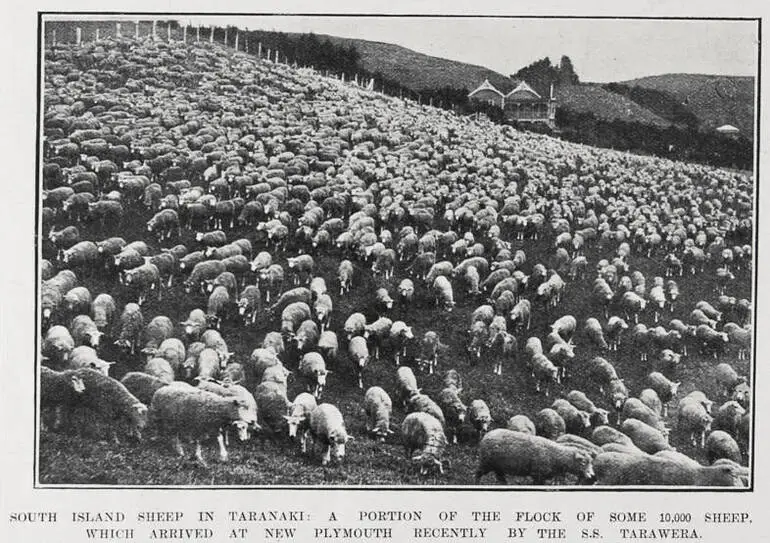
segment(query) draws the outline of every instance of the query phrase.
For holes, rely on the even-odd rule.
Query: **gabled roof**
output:
[[[483,83],[478,87],[467,95],[470,97],[479,92],[485,90],[489,90],[494,92],[498,94],[502,97],[505,95],[491,84],[486,78]]]
[[[511,92],[506,95],[506,98],[514,97],[515,98],[531,98],[542,99],[542,97],[530,86],[524,81],[521,81]],[[518,93],[521,96],[513,96]],[[532,96],[528,96],[529,93]]]

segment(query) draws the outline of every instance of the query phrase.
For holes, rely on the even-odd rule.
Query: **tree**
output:
[[[558,81],[560,85],[575,85],[579,83],[579,78],[575,71],[571,59],[566,55],[562,55],[558,69]]]

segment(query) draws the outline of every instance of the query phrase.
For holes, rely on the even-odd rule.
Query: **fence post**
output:
[[[229,28],[225,27],[224,40],[224,45],[227,46],[228,36],[228,29]]]
[[[236,51],[238,50],[239,42],[239,33],[237,30],[236,33],[234,47]]]
[[[196,29],[196,41],[199,42],[200,42],[200,25],[198,25],[198,27]]]
[[[95,30],[95,40],[93,41],[99,41],[100,37],[100,29],[97,27]]]
[[[248,55],[249,51],[249,43],[248,34],[246,34],[244,40],[244,50]]]
[[[76,45],[80,46],[81,45],[82,35],[82,31],[81,27],[77,27],[76,30]]]
[[[186,24],[183,28],[183,43],[186,43],[187,27],[187,25]]]
[[[121,38],[121,24],[120,22],[116,22],[116,36],[117,38]]]
[[[267,52],[266,58],[269,62],[271,59],[271,49],[269,48],[268,47]]]
[[[170,43],[172,41],[171,36],[171,22],[167,23],[167,41]]]
[[[135,39],[139,39],[140,32],[139,31],[139,21],[135,21]]]
[[[154,20],[152,23],[152,40],[155,41],[157,40],[157,21]]]
[[[209,43],[213,44],[214,38],[214,27],[212,26],[210,30],[210,34]]]
[[[258,51],[257,55],[261,60],[262,50],[262,44],[260,40],[258,43]]]
[[[52,34],[52,45],[56,46],[56,31],[57,30],[53,29]]]
[[[277,65],[279,62],[279,52],[276,48],[275,55],[275,61]]]

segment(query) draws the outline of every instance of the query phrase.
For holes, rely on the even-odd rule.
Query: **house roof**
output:
[[[524,81],[521,81],[511,92],[506,95],[506,99],[525,100],[541,100],[542,98],[533,88]]]
[[[502,97],[505,95],[491,84],[486,78],[483,83],[478,87],[467,95],[470,97],[479,92],[485,90],[489,90],[494,92],[498,94]]]
[[[740,132],[740,130],[734,126],[727,124],[726,124],[716,128],[717,133],[718,132],[723,133],[736,133]]]

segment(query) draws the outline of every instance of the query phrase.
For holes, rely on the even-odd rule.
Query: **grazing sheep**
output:
[[[315,444],[321,444],[321,464],[325,466],[333,459],[340,463],[345,455],[345,444],[355,438],[347,434],[343,417],[338,408],[331,404],[324,403],[317,406],[310,414],[310,433]]]
[[[150,405],[154,394],[158,390],[169,384],[168,382],[157,377],[144,372],[127,372],[120,381],[125,387],[145,405]]]
[[[96,325],[99,330],[106,333],[111,326],[115,314],[117,310],[117,306],[115,300],[111,295],[104,293],[100,293],[93,301],[91,305],[91,314]]]
[[[310,414],[317,406],[316,398],[312,395],[308,393],[299,393],[289,407],[289,414],[283,416],[288,426],[288,434],[291,439],[295,439],[299,436],[301,454],[307,453],[307,444],[309,429]]]
[[[740,427],[744,416],[747,412],[746,409],[733,399],[722,404],[714,415],[713,430],[722,430],[727,432],[733,436],[738,436]]]
[[[68,362],[71,352],[75,347],[75,342],[69,330],[65,326],[56,325],[48,329],[42,343],[41,350],[42,355],[50,360],[55,366],[63,366]]]
[[[393,433],[390,429],[390,419],[392,411],[392,402],[386,391],[380,387],[375,386],[368,388],[364,396],[364,411],[366,418],[366,429],[368,433],[372,433],[377,437],[379,441],[384,442],[387,436]]]
[[[433,401],[430,397],[424,394],[418,392],[411,395],[407,401],[407,413],[420,412],[424,412],[429,414],[439,420],[443,428],[446,427],[446,421],[443,412],[437,403]]]
[[[360,389],[363,390],[363,371],[368,363],[369,359],[369,352],[367,343],[365,338],[361,336],[356,336],[351,338],[348,347],[348,353],[350,358],[353,362],[355,367],[355,371],[358,378],[358,384]]]
[[[315,352],[306,353],[302,358],[298,368],[299,375],[305,382],[307,391],[311,392],[315,398],[320,398],[322,391],[326,384],[326,380],[328,372],[324,359],[321,354]]]
[[[82,379],[72,370],[66,370],[59,373],[41,365],[40,372],[40,409],[53,408],[55,413],[53,429],[59,429],[64,421],[65,414],[78,402],[85,389],[85,385]]]
[[[545,408],[535,414],[533,422],[535,423],[536,435],[543,437],[550,440],[554,440],[566,432],[566,424],[563,418],[553,409],[549,408]]]
[[[608,416],[609,412],[605,409],[596,407],[592,401],[581,391],[572,390],[566,396],[567,401],[577,408],[577,409],[588,413],[590,424],[594,426],[599,426],[608,424]]]
[[[545,386],[545,396],[548,397],[550,392],[550,385],[555,382],[559,382],[559,370],[544,354],[536,354],[532,357],[531,364],[531,373],[535,380],[536,386],[536,391],[540,393],[541,387]]]
[[[568,433],[578,435],[583,433],[591,426],[591,422],[589,413],[577,408],[566,399],[556,399],[551,406],[565,422],[565,431]]]
[[[739,464],[743,463],[739,445],[734,438],[726,432],[719,430],[710,432],[707,438],[705,444],[706,455],[709,463],[713,464],[716,460],[724,458],[731,460]]]
[[[660,431],[636,419],[626,419],[621,426],[621,430],[630,437],[634,444],[640,449],[649,454],[653,454],[662,450],[671,450],[672,448],[667,439]]]
[[[95,349],[87,346],[78,346],[71,351],[66,368],[69,369],[89,368],[94,369],[106,376],[109,375],[109,371],[114,362],[107,362],[99,358]]]
[[[663,423],[656,412],[645,404],[640,399],[634,398],[628,398],[623,405],[622,412],[622,416],[626,419],[636,419],[660,431],[665,435],[669,432]]]
[[[727,363],[720,363],[715,367],[714,376],[716,383],[719,388],[720,392],[723,397],[729,397],[738,385],[746,383],[746,378],[738,375],[731,365]]]
[[[450,384],[440,391],[438,398],[438,404],[446,419],[446,434],[451,443],[457,443],[457,436],[466,417],[467,407],[460,399],[459,394],[461,389],[457,388],[456,384],[459,377],[455,371],[454,375],[457,379],[450,378]],[[445,384],[447,380],[445,377]]]
[[[594,429],[591,436],[591,441],[601,447],[602,447],[608,444],[616,444],[634,450],[634,449],[639,450],[628,435],[610,426],[601,426]]]
[[[147,423],[148,415],[148,408],[129,392],[123,384],[116,380],[90,368],[75,369],[75,374],[83,381],[84,388],[79,405],[86,407],[106,422],[114,441],[118,442],[116,424],[124,420],[128,422],[130,433],[141,439],[141,432]]]
[[[588,440],[577,435],[567,433],[557,438],[556,442],[560,444],[575,448],[583,451],[590,455],[591,459],[594,459],[602,450],[602,449]]]
[[[639,395],[640,401],[648,407],[653,410],[654,413],[660,417],[662,413],[663,405],[657,393],[652,389],[648,388],[641,391]]]
[[[407,415],[401,425],[401,433],[406,456],[412,463],[420,465],[420,472],[423,476],[431,467],[437,467],[442,475],[445,462],[442,459],[444,450],[447,444],[447,439],[444,433],[441,422],[428,413],[416,412]]]
[[[143,370],[146,373],[158,378],[168,384],[172,383],[175,379],[175,373],[170,363],[163,358],[153,358],[148,361]]]
[[[506,424],[506,428],[513,431],[517,431],[532,435],[536,435],[536,428],[534,422],[526,416],[519,414],[511,417]]]
[[[363,335],[366,327],[366,317],[361,313],[352,313],[347,319],[344,325],[344,329],[348,342],[355,336]]]
[[[405,366],[401,366],[397,368],[396,383],[396,390],[394,396],[403,406],[406,406],[409,399],[414,395],[418,394],[420,390],[417,385],[417,380],[411,368]]]
[[[159,432],[170,436],[173,448],[180,457],[184,455],[180,438],[188,438],[194,441],[195,447],[194,457],[203,467],[207,466],[202,454],[201,441],[215,434],[219,445],[219,460],[226,463],[228,456],[223,436],[219,429],[229,425],[237,426],[240,441],[248,439],[249,413],[250,405],[238,396],[225,397],[193,387],[173,386],[160,388],[154,395],[150,408],[153,419],[157,424]]]
[[[468,408],[468,419],[478,434],[480,438],[489,430],[489,426],[492,421],[491,413],[487,404],[483,400],[477,399],[478,400],[473,400]]]
[[[504,429],[498,429],[488,432],[482,439],[479,446],[479,465],[474,476],[477,484],[486,473],[494,472],[499,483],[506,483],[505,475],[520,476],[531,476],[534,484],[544,484],[548,479],[568,473],[572,473],[583,479],[591,479],[594,474],[590,455],[583,451],[566,445],[559,444],[541,437]]]
[[[596,485],[621,485],[625,486],[636,485],[680,486],[743,486],[739,470],[732,466],[697,466],[657,456],[638,455],[615,452],[603,452],[596,457],[594,464],[596,475]]]
[[[187,338],[192,339],[199,339],[201,335],[208,327],[208,322],[204,311],[196,308],[190,311],[188,318],[180,323],[184,328],[184,332]]]
[[[259,417],[258,422],[262,428],[267,430],[275,435],[285,434],[287,431],[287,421],[286,416],[290,414],[291,403],[287,398],[283,388],[278,383],[272,382],[262,382],[256,386],[254,396],[257,403]]]
[[[593,344],[597,347],[604,350],[608,350],[609,346],[604,337],[604,334],[600,322],[595,318],[592,317],[586,320],[583,332]]]
[[[672,382],[661,373],[657,372],[652,372],[647,377],[647,382],[650,388],[655,391],[663,404],[663,414],[664,418],[667,417],[668,411],[668,404],[676,394],[681,383],[679,382]]]
[[[95,349],[99,348],[101,338],[104,334],[100,331],[90,316],[81,314],[76,316],[72,321],[70,328],[74,342],[76,346],[85,345],[89,346]]]

